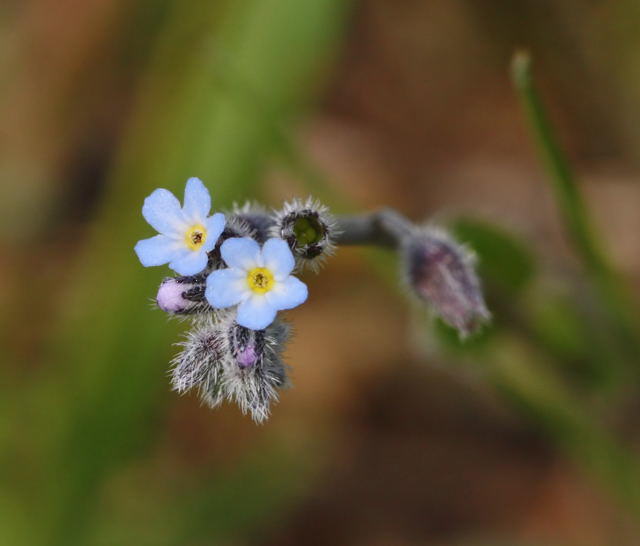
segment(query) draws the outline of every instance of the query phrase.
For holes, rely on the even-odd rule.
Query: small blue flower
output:
[[[221,256],[229,268],[212,272],[208,277],[205,295],[210,304],[216,308],[225,308],[238,305],[236,322],[240,325],[253,330],[263,330],[274,321],[277,311],[293,308],[303,303],[307,298],[308,293],[306,285],[298,279],[290,275],[295,265],[294,257],[288,245],[284,240],[277,238],[268,239],[261,249],[257,242],[250,238],[229,238],[221,246]]]
[[[134,249],[144,267],[157,266],[168,263],[169,267],[181,275],[193,275],[199,273],[206,267],[208,259],[207,253],[213,249],[225,226],[225,216],[221,213],[217,213],[210,217],[211,200],[209,192],[200,179],[191,177],[186,184],[183,208],[175,196],[167,189],[157,189],[145,199],[142,211],[145,220],[161,234],[139,241]]]

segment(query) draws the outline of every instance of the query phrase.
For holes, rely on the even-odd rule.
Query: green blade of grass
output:
[[[574,248],[581,259],[616,332],[620,345],[620,355],[614,356],[614,360],[627,360],[634,364],[640,349],[638,338],[638,316],[632,304],[632,299],[624,286],[623,280],[610,263],[595,232],[585,203],[571,168],[555,137],[554,132],[533,81],[530,56],[524,52],[517,52],[513,58],[511,69],[512,79],[528,121],[529,127],[548,172],[550,182],[561,215]],[[618,349],[612,348],[612,352]]]
[[[640,470],[635,453],[621,444],[557,379],[551,370],[546,371],[535,350],[514,336],[508,338],[504,336],[496,340],[492,350],[484,355],[483,363],[491,382],[511,400],[530,421],[536,424],[566,453],[601,483],[626,510],[636,518],[640,516]]]
[[[58,411],[62,440],[46,455],[52,483],[45,497],[45,543],[69,546],[83,542],[100,492],[100,486],[119,465],[153,438],[158,397],[168,388],[165,374],[171,340],[177,328],[167,326],[162,315],[149,309],[147,302],[164,272],[142,269],[131,250],[136,240],[150,235],[139,213],[143,198],[158,185],[178,192],[188,176],[201,176],[213,191],[214,207],[255,194],[257,176],[272,148],[271,138],[252,113],[237,108],[232,98],[213,86],[215,70],[225,70],[215,64],[215,51],[223,51],[226,58],[251,81],[283,123],[292,120],[311,88],[310,79],[332,48],[348,4],[337,0],[255,0],[251,2],[231,3],[222,12],[218,4],[175,2],[170,24],[158,43],[156,60],[142,86],[138,112],[109,185],[105,205],[93,227],[85,255],[66,301],[73,310],[64,318],[55,340],[55,375],[67,374]],[[59,383],[52,382],[52,388],[60,389]]]

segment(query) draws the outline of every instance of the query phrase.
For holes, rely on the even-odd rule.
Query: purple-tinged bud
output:
[[[236,356],[236,361],[239,367],[243,369],[248,368],[253,366],[257,363],[259,359],[259,355],[254,345],[248,345],[243,349],[239,351]]]
[[[278,390],[287,385],[286,367],[281,358],[281,354],[289,337],[289,328],[282,322],[276,321],[265,330],[254,331],[233,323],[227,332],[228,359],[224,361],[223,389],[226,396],[234,400],[244,413],[250,413],[255,422],[262,422],[267,419],[270,413],[270,404],[278,400]]]
[[[169,314],[174,315],[190,315],[212,311],[211,307],[204,296],[206,282],[205,277],[201,275],[190,276],[167,278],[163,280],[158,290],[156,298],[156,302],[159,308]]]
[[[182,344],[183,349],[172,362],[171,379],[174,390],[182,393],[197,387],[202,400],[211,407],[216,407],[225,399],[236,401],[243,413],[250,413],[255,422],[263,422],[270,415],[270,404],[278,400],[278,390],[288,385],[286,368],[281,358],[281,353],[289,336],[289,328],[277,320],[265,330],[255,331],[237,325],[234,313],[226,313],[198,322]]]
[[[403,263],[410,288],[420,299],[430,304],[436,313],[447,323],[458,330],[463,337],[471,333],[491,317],[484,301],[479,279],[475,270],[475,255],[442,230],[434,228],[424,228],[409,235],[403,245]]]
[[[282,210],[275,212],[275,221],[271,231],[272,236],[284,239],[289,245],[294,254],[299,265],[305,266],[317,271],[327,257],[335,252],[335,240],[337,233],[337,224],[334,217],[330,214],[328,208],[312,198],[308,198],[305,202],[296,199],[285,204]]]

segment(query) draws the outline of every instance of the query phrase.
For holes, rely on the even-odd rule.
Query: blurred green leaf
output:
[[[640,467],[634,453],[618,442],[609,430],[593,415],[539,359],[534,350],[516,336],[498,338],[489,357],[483,361],[492,383],[505,394],[523,414],[554,439],[555,443],[594,476],[636,517],[640,514]]]
[[[536,88],[530,55],[524,51],[517,51],[512,58],[511,71],[512,81],[521,103],[531,132],[546,168],[550,185],[562,220],[575,252],[581,260],[602,308],[607,314],[606,321],[617,339],[610,347],[613,359],[623,366],[627,365],[637,373],[637,356],[640,351],[640,315],[629,290],[623,278],[612,264],[605,247],[594,225],[581,189],[575,178],[572,166],[558,143],[554,128],[548,117],[546,108]]]
[[[526,300],[530,314],[532,327],[537,334],[540,341],[562,361],[570,361],[584,358],[588,355],[589,341],[583,315],[572,300],[564,294],[551,294],[549,287],[543,287]]]
[[[309,484],[312,467],[318,462],[284,450],[272,441],[262,445],[228,473],[218,473],[201,481],[200,486],[191,496],[185,499],[184,516],[167,545],[181,546],[185,544],[216,543],[226,540],[248,538],[261,529],[267,530],[275,526],[278,516],[300,495],[304,494],[305,486]]]
[[[478,269],[480,277],[494,289],[504,293],[508,296],[515,296],[525,288],[533,278],[535,274],[535,262],[533,256],[524,244],[503,228],[485,221],[468,218],[460,218],[453,223],[452,227],[455,234],[460,241],[468,244],[479,257]]]
[[[153,441],[158,398],[167,389],[165,371],[175,326],[169,327],[160,313],[150,310],[147,302],[164,271],[142,269],[131,250],[136,240],[151,234],[139,213],[142,200],[156,186],[166,187],[180,193],[187,176],[199,175],[212,187],[215,207],[255,194],[258,174],[271,150],[271,141],[262,121],[235,103],[233,97],[214,87],[214,71],[226,69],[214,61],[219,53],[242,74],[283,123],[290,121],[312,87],[313,76],[332,48],[348,4],[337,0],[255,0],[228,4],[175,2],[168,26],[159,40],[154,61],[141,87],[136,115],[105,198],[105,204],[92,230],[84,259],[75,276],[55,341],[55,375],[64,374],[69,379],[60,393],[60,381],[50,383],[62,401],[57,410],[64,425],[47,457],[48,474],[54,478],[49,490],[43,493],[43,507],[53,511],[44,520],[52,530],[47,542],[67,546],[83,542],[102,483],[125,459]]]
[[[151,461],[149,465],[135,460],[115,478],[116,487],[108,491],[106,502],[101,503],[94,535],[87,543],[93,546],[106,546],[125,544],[160,546],[181,546],[196,544],[224,544],[228,541],[241,542],[266,533],[278,526],[280,519],[286,517],[288,509],[308,493],[327,453],[325,441],[314,437],[293,446],[277,427],[268,426],[269,430],[260,430],[261,437],[251,440],[249,447],[231,457],[223,455],[211,460],[211,464],[197,464],[192,466],[189,461],[177,460],[175,468],[167,467],[165,462]]]

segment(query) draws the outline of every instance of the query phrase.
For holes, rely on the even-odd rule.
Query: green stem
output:
[[[576,251],[584,264],[586,270],[612,323],[616,329],[620,341],[628,357],[638,354],[640,347],[637,336],[637,320],[623,281],[611,265],[595,234],[586,205],[571,168],[555,137],[554,132],[533,81],[530,56],[525,52],[516,52],[512,61],[511,71],[512,79],[526,115],[529,126],[548,171],[552,189],[555,195],[563,221]]]
[[[500,390],[527,416],[547,433],[562,450],[593,476],[637,519],[640,515],[640,470],[635,453],[617,440],[595,417],[585,410],[584,405],[572,395],[550,370],[546,371],[534,349],[516,336],[504,336],[495,340],[492,351],[486,354],[483,362],[492,384]]]

